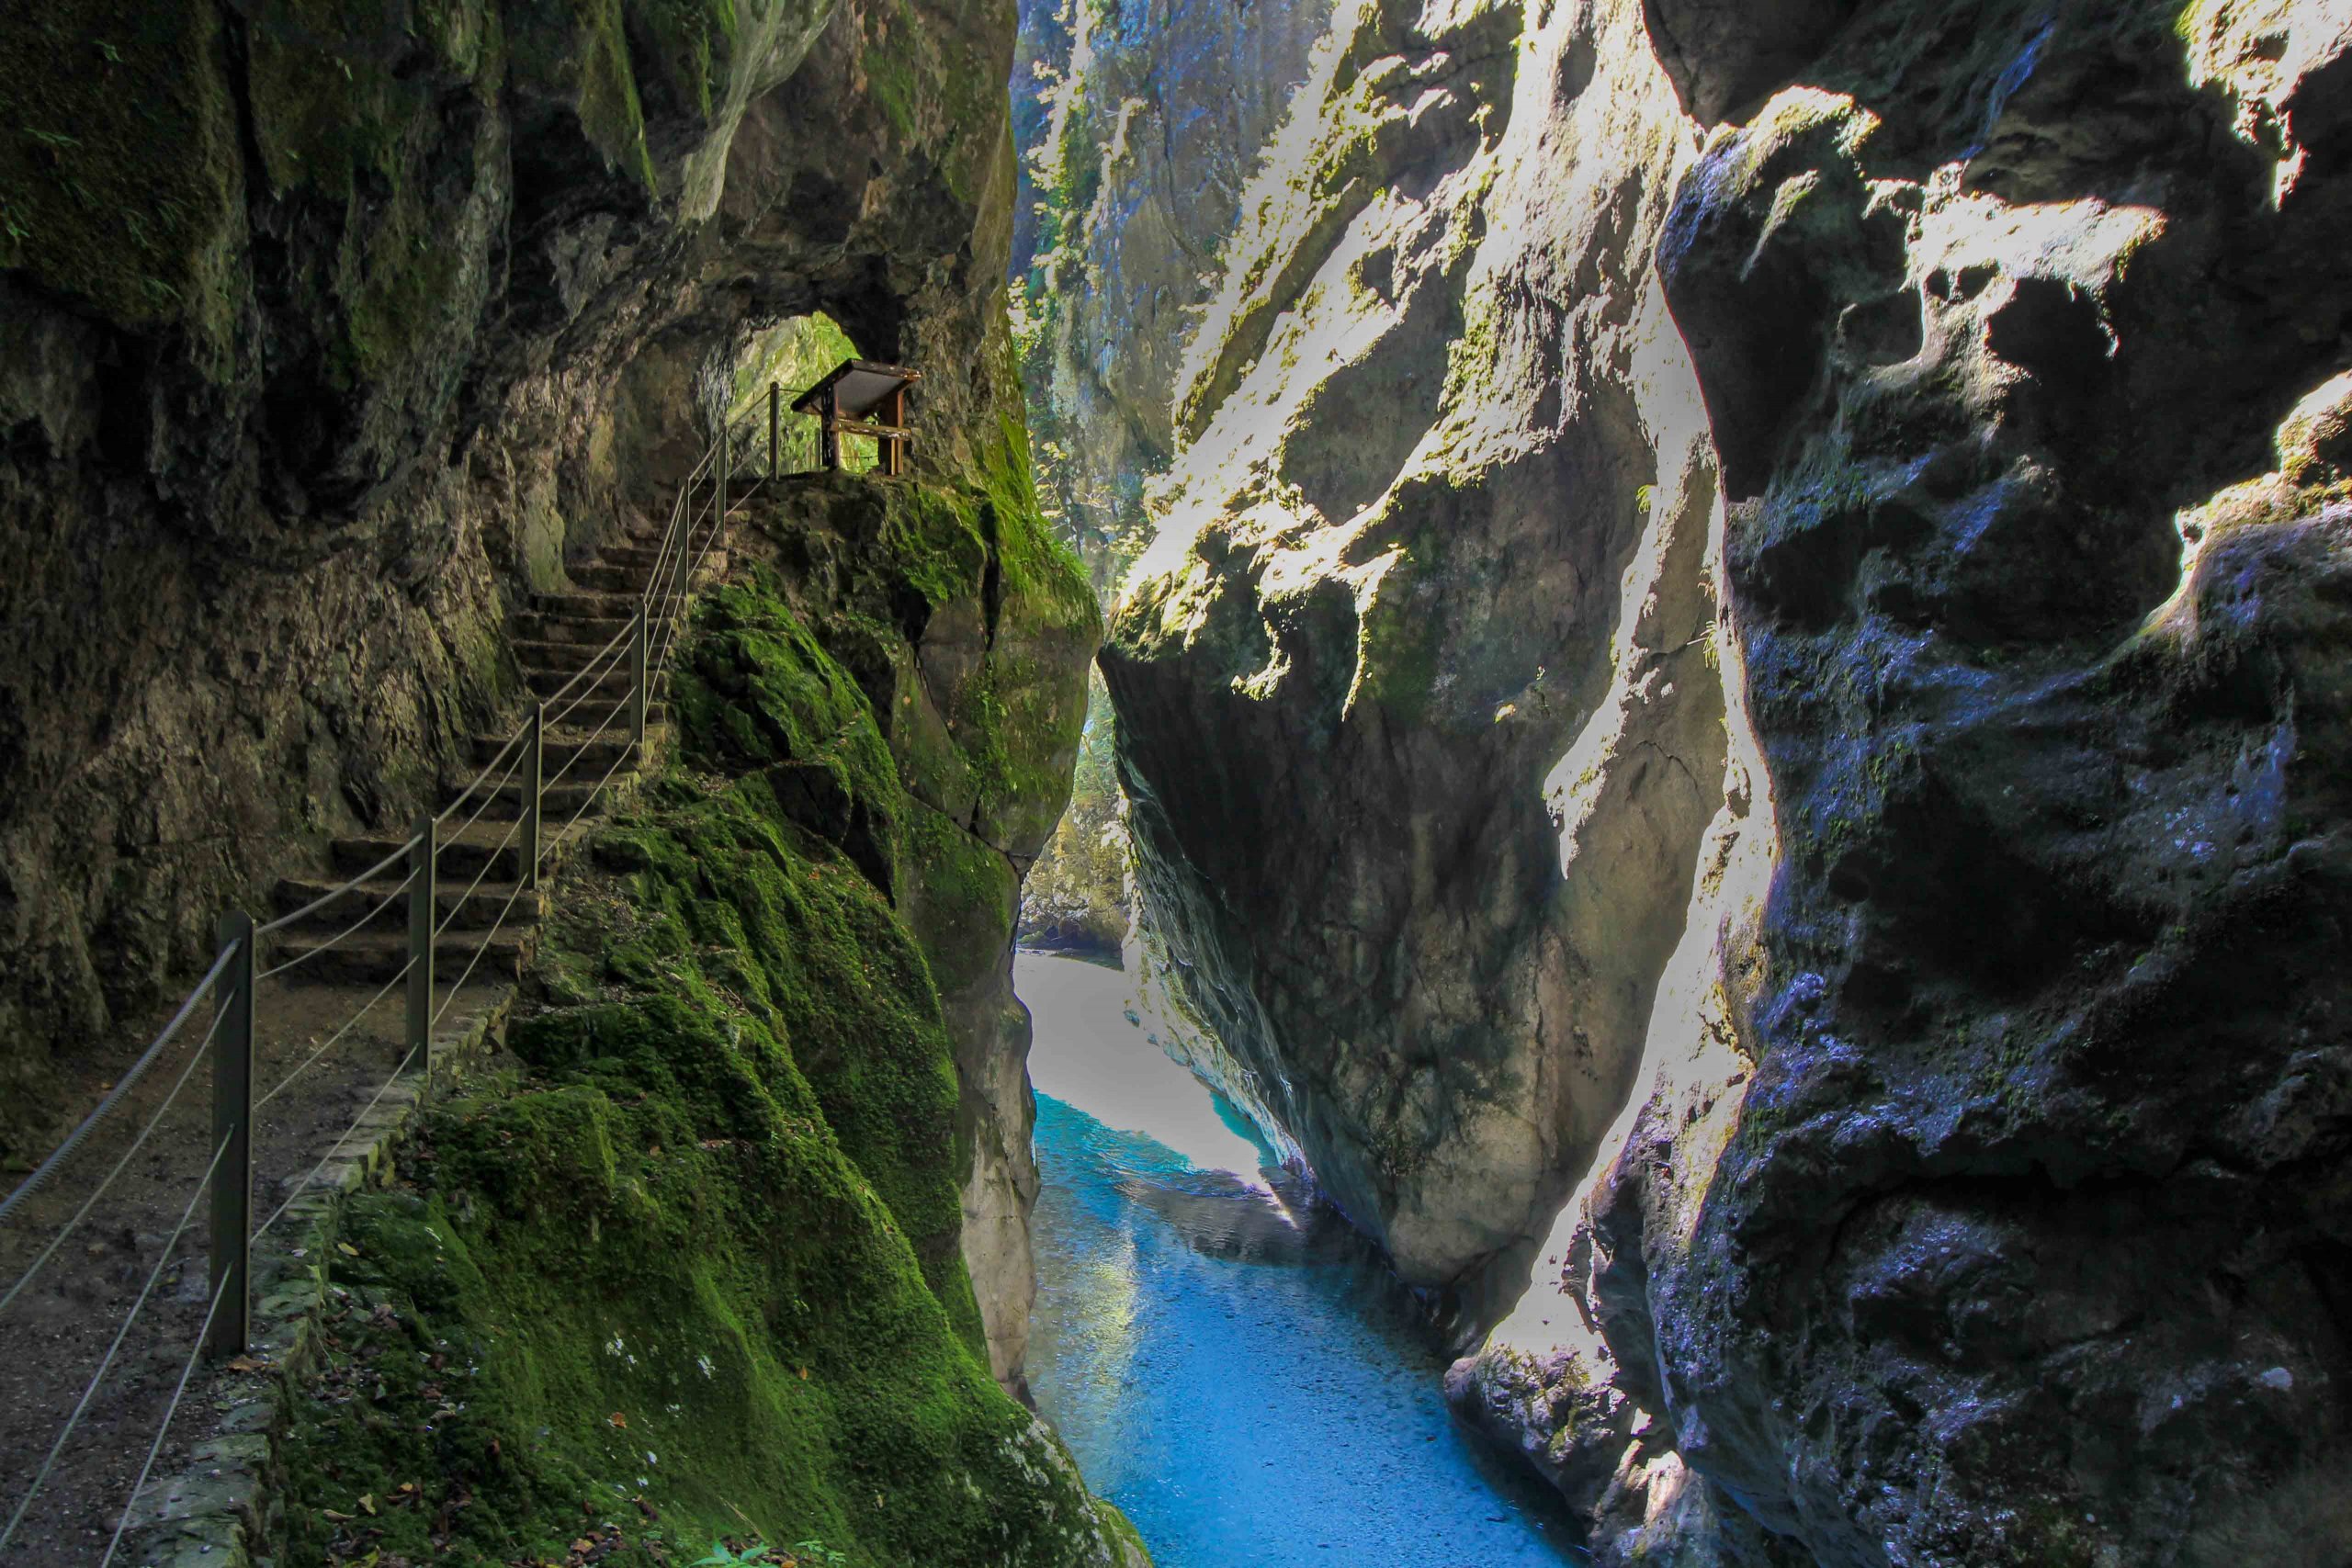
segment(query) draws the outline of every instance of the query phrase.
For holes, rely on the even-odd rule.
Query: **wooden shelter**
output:
[[[906,400],[909,388],[921,378],[919,372],[902,367],[849,358],[794,400],[793,412],[816,414],[820,423],[820,450],[824,468],[836,470],[842,466],[841,437],[844,434],[865,434],[876,438],[880,473],[896,476],[906,471],[906,447],[913,434],[906,422]]]

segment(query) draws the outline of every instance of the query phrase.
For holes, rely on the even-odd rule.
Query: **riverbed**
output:
[[[1035,1019],[1031,1073],[1039,1096],[1036,1147],[1044,1183],[1034,1223],[1039,1286],[1028,1368],[1040,1410],[1061,1431],[1092,1487],[1127,1512],[1162,1568],[1306,1568],[1371,1562],[1426,1568],[1551,1568],[1572,1561],[1540,1485],[1522,1480],[1454,1426],[1440,1394],[1445,1357],[1376,1253],[1277,1163],[1244,1121],[1152,1044],[1124,1012],[1125,977],[1116,971],[1066,958],[1020,954],[1015,987]]]

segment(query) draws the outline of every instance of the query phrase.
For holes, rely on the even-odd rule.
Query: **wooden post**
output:
[[[883,441],[884,471],[887,476],[895,476],[903,472],[904,457],[903,437],[894,434]],[[893,388],[888,397],[884,422],[895,429],[904,428],[905,385],[901,383]]]
[[[254,1036],[254,926],[249,914],[234,910],[223,915],[217,931],[223,950],[235,943],[236,952],[222,972],[215,1001],[218,1017],[213,1066],[213,1140],[217,1150],[226,1146],[211,1177],[209,1280],[218,1302],[204,1345],[205,1353],[217,1359],[242,1353],[250,1339],[251,1290],[250,1286],[252,1069]]]
[[[413,1059],[419,1066],[429,1068],[434,986],[435,928],[436,921],[435,867],[436,857],[435,823],[430,813],[421,813],[416,821],[412,846],[405,1042],[404,1062]]]
[[[838,470],[842,465],[841,439],[837,425],[837,403],[834,390],[828,387],[822,394],[820,404],[821,434],[821,453],[824,468],[829,470]]]

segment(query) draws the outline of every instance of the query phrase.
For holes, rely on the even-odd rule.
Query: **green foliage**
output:
[[[547,1005],[511,1028],[512,1074],[434,1113],[404,1166],[408,1187],[354,1198],[332,1274],[345,1303],[319,1381],[297,1402],[282,1452],[292,1484],[286,1560],[334,1562],[393,1551],[424,1561],[445,1543],[464,1561],[560,1560],[584,1537],[612,1562],[763,1561],[733,1541],[801,1540],[786,1558],[861,1567],[1108,1563],[1124,1523],[1087,1497],[1059,1445],[989,1378],[957,1244],[964,1166],[952,1056],[930,962],[858,849],[862,831],[888,830],[899,855],[928,863],[933,815],[908,801],[866,694],[761,572],[710,597],[677,681],[682,761],[598,840],[595,872],[569,885],[535,976]]]

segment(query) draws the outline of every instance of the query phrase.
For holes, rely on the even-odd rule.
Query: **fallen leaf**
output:
[[[626,1428],[628,1424],[624,1413],[616,1411],[607,1417],[610,1425],[616,1428]]]
[[[809,1374],[808,1369],[804,1366],[798,1369],[798,1376],[801,1381],[808,1381]]]
[[[636,1506],[648,1520],[658,1520],[659,1517],[657,1509],[640,1494],[633,1499]]]
[[[322,1509],[322,1516],[331,1522],[341,1523],[353,1521],[356,1516],[330,1508]]]
[[[378,1511],[376,1503],[372,1495],[363,1495],[358,1500],[358,1506],[367,1514],[372,1517],[376,1515]]]
[[[269,1370],[269,1362],[248,1356],[240,1356],[231,1359],[227,1364],[227,1370],[238,1372],[251,1372]]]
[[[345,1256],[356,1258],[360,1256],[358,1249],[346,1242],[337,1242],[337,1250]]]

